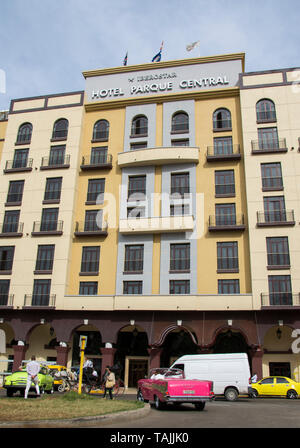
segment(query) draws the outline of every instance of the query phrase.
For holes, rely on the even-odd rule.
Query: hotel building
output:
[[[1,162],[1,263],[0,328],[6,333],[6,353],[0,354],[2,361],[10,359],[13,370],[34,352],[38,358],[71,366],[79,364],[79,342],[81,334],[87,336],[86,353],[101,373],[107,364],[118,366],[127,387],[131,387],[153,367],[167,366],[184,353],[247,352],[252,372],[260,376],[280,371],[299,377],[299,356],[291,351],[292,331],[299,328],[299,270],[295,264],[299,248],[299,171],[297,167],[299,128],[296,118],[300,100],[292,95],[289,71],[252,74],[244,73],[244,53],[88,71],[84,73],[85,91],[16,100],[12,100],[3,144]],[[260,147],[269,128],[278,128],[269,133],[278,144],[272,152]],[[280,203],[281,223],[270,221],[268,213],[277,214],[276,198]],[[276,118],[257,114],[270,111],[268,99],[276,110]]]

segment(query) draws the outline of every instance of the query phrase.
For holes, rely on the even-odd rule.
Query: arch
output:
[[[68,128],[69,124],[68,120],[64,118],[59,118],[61,119],[56,120],[53,126],[52,139],[58,140],[62,139],[66,139],[68,134]]]
[[[198,344],[197,338],[196,337],[192,330],[185,326],[181,326],[174,324],[175,325],[171,325],[164,330],[161,334],[159,338],[153,345],[155,347],[160,347],[164,344],[165,340],[169,333],[173,332],[177,330],[182,329],[188,333],[191,337],[194,344]]]
[[[74,327],[71,336],[70,346],[71,350],[70,356],[71,358],[71,364],[75,366],[79,365],[80,359],[80,336],[87,336],[87,342],[85,350],[85,354],[88,358],[92,359],[95,370],[99,373],[101,372],[101,349],[104,345],[102,339],[102,335],[98,328],[92,324],[85,325],[81,323],[81,324]]]
[[[33,127],[31,123],[27,122],[22,124],[21,124],[18,130],[17,138],[17,142],[15,143],[24,143],[29,144],[31,141]]]
[[[257,121],[276,121],[276,112],[275,103],[270,99],[265,98],[260,100],[256,103],[256,111]]]
[[[189,116],[186,112],[182,111],[176,111],[172,116],[172,121],[171,132],[176,133],[184,133],[189,132]]]
[[[109,136],[109,123],[108,121],[104,119],[100,119],[94,124],[93,131],[92,141],[104,141],[108,140]]]
[[[135,116],[132,120],[131,131],[131,136],[146,136],[148,133],[148,118],[144,115],[137,115],[139,116]]]
[[[214,339],[210,347],[213,353],[232,353],[245,352],[249,355],[251,346],[249,344],[248,338],[244,331],[239,328],[229,326],[225,326],[220,328],[215,331]]]
[[[198,344],[196,336],[189,327],[174,325],[168,327],[162,334],[160,340],[162,350],[160,359],[161,367],[166,367],[170,365],[177,359],[181,356],[188,354],[198,354]]]
[[[213,114],[213,128],[214,130],[225,129],[231,129],[232,125],[231,118],[231,113],[228,109],[224,108],[218,108]]]

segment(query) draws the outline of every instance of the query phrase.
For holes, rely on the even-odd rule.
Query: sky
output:
[[[299,0],[155,0],[147,1],[133,0],[0,0],[0,111],[9,109],[11,99],[82,90],[86,87],[82,71],[121,66],[128,51],[128,65],[148,63],[158,51],[163,40],[162,61],[244,52],[246,56],[245,72],[300,67],[299,22],[300,14]],[[189,53],[186,49],[186,45],[199,40],[200,44]]]

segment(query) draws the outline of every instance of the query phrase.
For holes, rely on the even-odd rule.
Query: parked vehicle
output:
[[[14,393],[19,391],[21,395],[24,395],[27,381],[27,377],[26,366],[24,369],[20,371],[15,372],[11,375],[8,375],[5,379],[3,387],[7,390],[7,396],[9,397],[13,396]],[[54,381],[53,377],[49,374],[49,370],[46,366],[42,366],[38,374],[39,386],[41,393],[47,392],[48,394],[53,393],[54,389]],[[30,390],[35,390],[35,384],[32,382]]]
[[[65,366],[54,364],[48,364],[47,366],[49,370],[49,374],[53,377],[54,381],[54,388],[56,391],[61,384],[62,386],[63,380],[67,375],[67,369]]]
[[[188,403],[193,403],[198,410],[203,410],[207,401],[211,401],[214,397],[213,388],[213,383],[209,381],[191,380],[185,379],[183,371],[179,369],[162,368],[158,369],[151,369],[148,379],[140,379],[138,382],[138,386],[137,399],[141,401],[148,402],[155,406],[156,409],[160,409],[169,403],[177,404]]]
[[[194,355],[185,355],[176,360],[170,368],[178,368],[183,370],[186,378],[190,379],[209,380],[213,382],[215,395],[224,395],[227,401],[236,401],[238,396],[244,394],[249,395],[249,390],[251,379],[248,357],[246,353],[233,353],[231,354],[216,354]]]
[[[287,377],[279,376],[270,376],[264,378],[256,383],[251,384],[251,390],[250,392],[252,397],[265,396],[283,396],[290,399],[295,399],[299,397],[300,391],[300,384],[293,380]]]

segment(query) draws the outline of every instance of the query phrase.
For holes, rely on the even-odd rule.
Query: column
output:
[[[252,350],[251,352],[252,364],[251,374],[253,375],[255,373],[257,374],[258,380],[262,378],[263,377],[262,364],[263,351],[262,351],[261,347],[257,347],[257,348]]]
[[[18,341],[18,345],[14,345],[13,347],[14,353],[14,358],[12,371],[14,372],[19,370],[19,367],[22,365],[22,361],[26,359],[26,352],[29,346],[25,344],[26,343],[22,341]]]
[[[107,365],[111,367],[114,363],[114,357],[116,350],[116,349],[108,346],[112,344],[106,343],[105,346],[106,344],[105,348],[101,348],[102,359],[101,366],[101,378],[103,377],[105,370],[105,369]]]
[[[71,347],[68,347],[67,343],[61,342],[60,345],[55,347],[57,352],[57,359],[56,363],[59,365],[67,366],[68,359],[68,355],[70,348]]]
[[[161,347],[152,347],[148,349],[149,357],[150,355],[149,364],[149,368],[151,369],[160,367],[160,359],[163,348]]]

